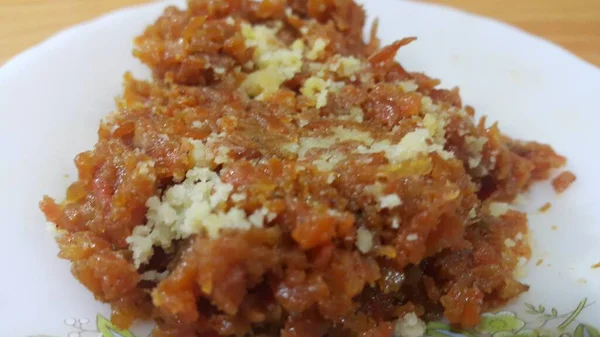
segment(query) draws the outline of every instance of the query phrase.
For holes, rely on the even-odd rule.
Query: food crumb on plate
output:
[[[570,171],[564,171],[555,178],[552,181],[552,185],[554,189],[557,193],[561,193],[565,191],[576,179],[576,176]]]
[[[548,202],[546,203],[538,209],[540,211],[538,212],[544,213],[548,211],[551,207],[552,206],[550,202]]]

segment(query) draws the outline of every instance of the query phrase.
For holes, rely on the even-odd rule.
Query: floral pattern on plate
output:
[[[600,330],[596,327],[578,320],[579,315],[587,308],[595,304],[586,298],[580,301],[574,310],[560,313],[556,308],[547,309],[542,305],[535,306],[529,303],[524,304],[524,310],[518,312],[508,311],[502,311],[494,313],[487,313],[482,315],[480,323],[473,330],[457,330],[444,323],[432,322],[427,325],[427,334],[432,337],[540,337],[549,336],[572,337],[600,337]]]
[[[483,314],[480,322],[473,330],[457,330],[444,323],[438,322],[428,323],[426,334],[430,337],[547,337],[551,336],[568,337],[600,337],[600,332],[598,328],[577,319],[586,308],[595,304],[586,298],[580,301],[575,309],[568,312],[560,313],[555,307],[548,310],[542,305],[535,306],[529,303],[525,303],[523,312],[504,311]],[[85,327],[91,322],[85,318],[69,318],[64,321],[65,325],[70,327],[70,332],[64,337],[138,337],[128,330],[119,329],[103,316],[99,314],[96,317],[96,325],[93,329]],[[64,336],[32,335],[27,337],[62,337]]]

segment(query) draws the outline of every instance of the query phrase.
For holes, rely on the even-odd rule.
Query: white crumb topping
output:
[[[374,237],[373,233],[364,227],[360,227],[357,231],[356,247],[357,247],[359,251],[365,254],[369,252],[373,247],[373,237]]]
[[[478,167],[481,163],[483,156],[483,151],[484,147],[488,140],[487,137],[480,137],[466,136],[465,138],[467,151],[469,152],[469,167],[474,168]]]
[[[425,335],[426,329],[426,323],[419,319],[415,313],[408,313],[397,321],[395,328],[395,336],[400,337],[421,337]]]
[[[419,235],[417,234],[412,233],[412,234],[407,235],[406,240],[410,242],[417,241],[419,239]]]
[[[310,60],[315,60],[321,57],[322,56],[325,49],[329,43],[329,41],[325,39],[321,38],[317,38],[314,43],[311,49],[306,55],[306,57]]]
[[[421,106],[422,112],[426,114],[429,113],[437,113],[441,111],[441,107],[433,102],[430,96],[424,96],[421,100]]]
[[[405,93],[415,92],[419,87],[414,80],[410,80],[408,81],[403,81],[397,82],[397,84],[402,90]]]
[[[141,274],[141,280],[150,281],[161,281],[166,278],[169,274],[168,269],[163,272],[159,272],[155,270],[148,270]]]
[[[248,95],[261,99],[266,95],[270,94],[278,90],[282,83],[294,77],[302,68],[303,61],[304,43],[300,40],[296,40],[289,48],[283,45],[276,36],[280,29],[280,25],[273,28],[268,27],[264,25],[251,25],[243,23],[241,27],[242,34],[245,39],[245,45],[249,48],[254,48],[254,65],[258,67],[257,70],[248,75],[242,86]]]
[[[476,218],[477,214],[476,208],[475,207],[473,208],[469,211],[468,217],[469,219],[473,219]]]
[[[146,204],[148,208],[146,215],[147,224],[135,227],[131,236],[126,239],[133,253],[134,261],[136,267],[148,262],[153,254],[153,246],[159,246],[168,250],[174,240],[187,238],[191,235],[204,232],[211,238],[217,237],[221,229],[228,228],[236,228],[247,229],[252,226],[261,227],[265,216],[264,211],[260,210],[261,218],[254,216],[251,221],[242,209],[234,207],[226,211],[226,203],[230,196],[233,189],[232,185],[222,182],[218,174],[207,168],[196,167],[187,172],[185,181],[168,188],[160,199],[156,196],[149,198]]]
[[[247,195],[244,193],[233,193],[230,198],[233,202],[238,203],[247,199]]]
[[[527,264],[528,260],[527,258],[521,256],[521,257],[518,258],[518,260],[517,265],[521,267]]]
[[[344,155],[336,151],[330,151],[322,155],[316,160],[312,162],[319,171],[324,172],[328,172],[333,170],[339,162],[343,161],[347,157]]]
[[[312,76],[306,80],[300,90],[303,95],[314,100],[316,109],[318,109],[323,107],[327,105],[327,97],[329,92],[330,82],[316,76]]]
[[[423,128],[418,128],[404,136],[398,144],[393,145],[387,140],[374,143],[371,148],[359,147],[358,150],[362,153],[376,153],[383,152],[391,163],[397,163],[416,158],[420,155],[426,154],[434,152],[438,153],[442,158],[446,160],[454,158],[454,154],[443,149],[442,145],[434,143],[432,138],[428,130]]]
[[[329,173],[327,177],[327,182],[328,184],[332,184],[335,180],[336,179],[336,175],[333,173]]]
[[[424,116],[423,121],[423,125],[428,131],[435,143],[440,144],[445,144],[445,129],[447,121],[439,114],[428,113]]]
[[[488,206],[489,211],[492,216],[497,217],[501,216],[505,214],[510,210],[510,206],[508,203],[498,202],[490,202]]]
[[[357,58],[352,56],[348,57],[337,55],[333,56],[333,60],[329,66],[329,69],[334,72],[339,76],[345,78],[349,78],[353,76],[357,73],[360,72],[363,66],[362,62]]]
[[[513,240],[509,238],[508,238],[504,240],[504,245],[509,248],[512,248],[516,246],[516,242]]]
[[[47,222],[46,225],[46,230],[55,238],[57,238],[67,233],[67,231],[60,229],[59,230],[55,223],[51,222]]]
[[[381,208],[384,209],[391,209],[396,207],[402,205],[402,202],[400,198],[397,194],[388,194],[390,195],[386,195],[379,198],[379,203]]]
[[[151,179],[151,180],[155,180],[156,176],[152,173],[155,165],[155,162],[151,160],[145,160],[147,161],[142,161],[137,163],[135,172],[140,175],[145,176]]]

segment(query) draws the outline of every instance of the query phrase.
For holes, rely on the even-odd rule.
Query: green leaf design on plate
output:
[[[552,308],[551,313],[553,317],[557,317],[558,313],[556,309],[554,308]]]
[[[136,337],[128,330],[122,330],[113,325],[109,320],[98,313],[96,321],[98,331],[100,332],[102,337]]]
[[[523,320],[518,317],[514,312],[508,311],[503,311],[495,313],[487,313],[482,315],[480,323],[474,329],[480,333],[487,334],[495,334],[499,332],[514,332],[518,331],[523,328],[526,324]]]
[[[599,331],[595,328],[586,324],[579,324],[575,330],[574,335],[574,337],[588,337],[586,336],[593,337],[600,337],[600,331]]]
[[[581,301],[580,301],[577,307],[564,322],[559,325],[558,328],[560,331],[564,330],[575,320],[585,307],[585,306],[587,302],[587,298],[585,298]]]

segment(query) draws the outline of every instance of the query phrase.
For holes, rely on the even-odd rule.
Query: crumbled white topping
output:
[[[397,163],[416,158],[417,156],[434,152],[438,153],[442,158],[447,160],[455,157],[451,152],[444,150],[442,145],[433,143],[428,130],[423,128],[419,128],[406,134],[398,144],[393,145],[387,140],[374,143],[371,148],[359,147],[358,149],[359,153],[376,153],[383,152],[391,163]]]
[[[440,144],[445,144],[445,134],[446,120],[439,114],[435,114],[429,113],[424,116],[423,121],[423,125],[428,131],[435,143]]]
[[[233,17],[229,16],[225,19],[225,22],[229,25],[235,25],[235,19],[234,21]]]
[[[328,87],[329,87],[328,82],[319,77],[313,76],[306,80],[300,90],[303,95],[307,97],[312,98],[315,102],[315,107],[318,109],[323,107],[327,105],[327,97],[329,92]]]
[[[398,86],[401,88],[404,93],[408,93],[416,91],[419,87],[414,80],[411,80],[407,81],[403,81],[397,82]]]
[[[419,319],[415,313],[408,313],[403,317],[398,320],[395,327],[395,336],[400,337],[421,337],[425,335],[426,329],[426,323]]]
[[[329,41],[325,39],[321,38],[317,38],[314,43],[311,50],[306,54],[306,57],[310,60],[315,60],[321,57],[326,48],[329,43]]]
[[[347,120],[354,121],[360,123],[362,123],[364,119],[364,114],[363,110],[359,107],[352,107],[348,112],[348,114],[343,114],[336,117],[340,120]]]
[[[484,147],[488,140],[487,137],[480,137],[466,136],[465,138],[467,151],[468,151],[470,156],[469,159],[469,168],[475,168],[479,166],[484,155],[482,154]]]
[[[369,252],[373,247],[373,237],[374,237],[373,233],[364,227],[360,227],[357,231],[356,247],[357,247],[359,251],[365,254]]]
[[[400,198],[397,194],[391,194],[380,197],[379,199],[380,207],[383,209],[387,209],[385,208],[391,209],[396,207],[402,205],[402,202]]]
[[[412,234],[407,235],[406,240],[410,242],[417,241],[419,239],[419,235],[414,233]]]
[[[428,96],[424,96],[421,100],[421,109],[425,114],[430,113],[439,113],[441,109],[439,105],[433,103],[432,98]]]
[[[244,193],[233,193],[230,198],[231,198],[232,201],[236,203],[243,201],[247,199],[247,195]]]
[[[165,272],[159,273],[158,271],[154,270],[148,270],[141,274],[141,280],[150,281],[161,281],[166,278],[169,274],[168,270],[163,271]]]
[[[59,230],[55,223],[51,222],[47,222],[46,225],[46,230],[55,238],[57,238],[67,233],[67,231],[60,229]]]
[[[337,55],[333,57],[333,60],[329,66],[329,69],[334,72],[341,77],[346,78],[350,78],[361,70],[363,66],[362,62],[357,58],[352,56],[348,57]]]
[[[516,242],[513,240],[508,238],[504,240],[504,245],[509,248],[512,248],[516,246]]]
[[[281,41],[276,36],[281,26],[272,28],[262,25],[256,25],[242,24],[241,30],[244,37],[246,46],[254,48],[254,63],[259,69],[248,75],[242,86],[248,95],[259,99],[278,90],[282,83],[294,77],[302,68],[302,61],[304,49],[304,43],[300,40],[296,40],[289,48],[283,45]]]
[[[473,208],[469,211],[468,218],[471,219],[475,218],[477,216],[477,212],[475,207]]]
[[[498,202],[490,202],[488,206],[491,215],[495,217],[497,217],[501,216],[505,214],[510,210],[510,206],[508,203]]]
[[[325,153],[319,157],[319,159],[313,161],[313,163],[319,171],[324,172],[328,172],[333,170],[339,162],[343,161],[347,157],[340,152],[334,151],[329,152]]]
[[[360,142],[367,145],[370,145],[374,143],[374,139],[372,137],[371,133],[355,129],[349,129],[337,126],[333,129],[334,133],[334,137],[338,142],[351,141],[355,141]]]
[[[250,223],[257,227],[261,227],[266,223],[268,223],[272,221],[276,216],[276,214],[270,211],[268,208],[262,207],[254,212],[253,214],[248,217],[248,219]],[[266,222],[264,221],[267,220]]]
[[[147,224],[135,227],[131,236],[126,239],[133,253],[134,261],[136,267],[148,262],[153,254],[153,246],[159,246],[168,250],[174,240],[186,238],[193,234],[205,232],[212,238],[216,238],[222,228],[240,228],[245,229],[255,226],[260,227],[264,223],[255,217],[251,222],[244,211],[235,207],[226,210],[226,203],[233,189],[232,185],[222,182],[218,174],[207,168],[196,167],[187,172],[185,181],[168,188],[161,199],[156,196],[149,198],[146,204],[148,208],[146,215]],[[265,215],[261,210],[263,220]]]
[[[336,175],[333,173],[329,173],[327,177],[327,182],[328,184],[332,184],[335,180],[336,179]]]
[[[521,267],[527,264],[528,260],[528,259],[524,257],[520,257],[519,256],[517,265]]]
[[[153,180],[157,178],[156,177],[155,175],[151,173],[151,168],[154,168],[155,164],[155,162],[151,160],[145,160],[147,161],[142,161],[137,163],[135,172],[140,175],[149,177],[149,178]]]
[[[398,229],[400,224],[400,219],[398,217],[394,217],[392,220],[391,228],[392,227],[394,229]]]
[[[520,241],[524,239],[524,234],[520,232],[516,234],[515,239],[515,240]]]

